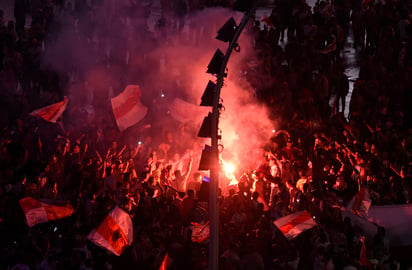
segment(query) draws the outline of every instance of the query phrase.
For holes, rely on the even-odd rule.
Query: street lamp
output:
[[[238,38],[249,20],[256,9],[258,0],[253,6],[253,1],[249,0],[238,0],[238,5],[242,11],[247,11],[238,27],[233,18],[230,18],[218,32],[217,39],[230,43],[225,55],[219,50],[216,51],[208,66],[207,73],[216,75],[217,79],[214,89],[213,103],[208,102],[207,105],[212,106],[212,113],[207,116],[202,124],[201,135],[207,135],[202,129],[209,128],[205,125],[210,125],[211,148],[206,145],[202,153],[201,160],[208,160],[209,165],[201,169],[209,168],[210,172],[209,207],[210,230],[209,253],[209,261],[208,268],[211,270],[218,270],[219,254],[219,223],[218,200],[219,165],[219,151],[218,149],[220,136],[218,133],[218,125],[220,110],[223,106],[220,103],[220,92],[223,85],[224,77],[226,77],[226,67],[230,56],[233,50],[239,51],[239,46],[237,43]],[[204,100],[205,93],[202,97],[202,104]],[[246,3],[249,5],[244,5]]]

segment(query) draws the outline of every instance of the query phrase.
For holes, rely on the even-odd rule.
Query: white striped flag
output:
[[[124,91],[117,96],[111,99],[112,108],[119,130],[122,131],[134,125],[143,119],[147,115],[148,108],[142,104],[140,100],[141,94],[140,86],[136,85],[128,85],[124,90]]]
[[[47,121],[49,122],[56,123],[56,122],[61,116],[66,109],[67,108],[68,100],[66,96],[62,101],[43,107],[33,111],[28,115],[30,115],[42,118]]]
[[[192,225],[192,238],[191,236],[192,242],[202,243],[206,241],[209,237],[210,233],[209,220],[207,223],[203,224],[201,224],[193,222]]]
[[[279,228],[279,229],[284,235],[289,241],[294,238],[303,232],[312,228],[313,227],[318,225],[313,219],[309,212],[305,211],[299,211],[284,217],[282,217],[274,221],[275,226]]]
[[[106,249],[116,255],[120,256],[127,246],[133,242],[133,227],[131,219],[128,213],[116,206],[108,215],[100,225],[89,233],[88,238],[90,240],[97,245]]]
[[[51,201],[50,203],[43,202],[35,199],[31,197],[25,197],[27,198],[20,199],[19,203],[25,215],[28,226],[31,227],[37,224],[41,223],[45,223],[53,220],[57,220],[63,218],[68,217],[72,215],[74,211],[73,207],[67,202],[63,203],[55,201]]]

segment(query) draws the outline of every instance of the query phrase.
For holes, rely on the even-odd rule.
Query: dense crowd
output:
[[[410,4],[406,1],[318,1],[312,10],[304,1],[276,0],[271,16],[263,21],[256,21],[247,29],[254,34],[256,57],[245,61],[242,71],[258,99],[269,108],[271,115],[279,124],[279,130],[260,147],[262,155],[254,169],[236,172],[229,180],[222,174],[219,198],[220,236],[220,264],[222,269],[362,269],[359,259],[364,232],[342,217],[340,207],[346,205],[364,186],[368,189],[373,205],[408,204],[412,195],[411,63],[411,28],[409,18]],[[0,42],[3,49],[0,53],[0,129],[0,269],[158,269],[167,252],[169,269],[207,269],[208,242],[194,243],[190,235],[192,222],[203,224],[208,221],[206,171],[197,171],[201,150],[201,142],[191,130],[172,119],[162,128],[153,120],[123,133],[118,131],[105,99],[93,101],[95,114],[88,113],[87,108],[69,106],[60,123],[49,123],[27,114],[34,109],[62,99],[74,76],[82,83],[82,67],[75,67],[67,74],[43,64],[42,56],[59,31],[59,18],[72,21],[82,39],[81,26],[93,24],[93,15],[83,21],[81,14],[90,13],[103,1],[41,1],[15,0],[14,19],[6,23],[0,11]],[[88,241],[87,234],[99,224],[116,204],[130,214],[133,222],[134,242],[118,257]],[[166,11],[156,24],[152,42],[164,37],[161,33],[181,31],[189,15],[212,6],[234,7],[233,1],[175,1],[161,1],[162,9]],[[70,201],[76,212],[69,218],[28,227],[18,201],[28,195],[34,198]],[[399,260],[390,251],[384,228],[380,227],[376,236],[366,238],[367,255],[374,269],[399,269]],[[319,225],[288,242],[273,222],[277,219],[299,210],[309,211]],[[357,53],[359,76],[354,82],[348,117],[344,114],[349,87],[344,52],[350,36]],[[152,1],[130,1],[130,11],[123,16],[148,18]],[[103,52],[96,54],[96,61],[107,61],[114,67],[124,56],[118,48],[109,57]],[[146,21],[140,19],[136,29],[141,32]],[[161,102],[153,102],[153,110],[161,110]],[[412,265],[407,261],[401,261],[403,270]],[[29,28],[25,27],[29,14],[32,20]],[[120,17],[113,17],[113,24],[120,23]]]

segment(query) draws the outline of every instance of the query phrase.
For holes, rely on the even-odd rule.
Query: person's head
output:
[[[163,170],[164,166],[162,162],[161,161],[157,161],[159,162],[156,162],[156,169],[161,170]]]
[[[107,166],[109,167],[106,167],[105,172],[107,176],[110,176],[112,174],[112,170],[111,166]]]
[[[310,187],[308,183],[305,183],[303,186],[303,190],[305,193],[308,192]]]
[[[254,193],[253,191],[252,198],[253,200],[257,200],[259,196],[259,193],[255,191]]]
[[[187,196],[190,198],[194,198],[195,193],[194,192],[192,189],[188,189],[187,192]]]
[[[177,153],[176,152],[173,156],[173,161],[175,162],[179,161],[180,157],[181,156]]]
[[[281,159],[282,161],[286,161],[289,160],[289,156],[287,152],[283,151],[282,151],[281,155]]]
[[[276,165],[276,163],[275,159],[271,158],[269,160],[269,166],[271,167],[275,165]]]
[[[174,174],[176,178],[181,176],[181,171],[180,170],[176,170],[175,169]]]
[[[203,176],[200,172],[195,172],[197,173],[194,173],[193,177],[196,182],[202,182]]]
[[[13,20],[9,20],[8,23],[7,27],[9,31],[13,31],[15,29],[15,25]]]
[[[114,150],[116,150],[118,145],[117,146],[117,141],[113,140],[111,144],[111,148]]]

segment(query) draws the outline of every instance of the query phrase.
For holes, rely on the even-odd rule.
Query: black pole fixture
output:
[[[211,167],[212,150],[211,146],[207,145],[205,145],[205,147],[202,151],[201,159],[200,160],[198,169],[201,171],[205,170],[209,170]]]
[[[200,106],[208,106],[212,107],[213,105],[213,101],[216,89],[216,84],[209,80],[208,84],[202,96]]]
[[[237,26],[235,21],[232,16],[222,27],[218,32],[218,34],[216,38],[217,39],[224,42],[232,42],[237,30]]]
[[[202,124],[197,136],[203,138],[211,138],[212,136],[212,129],[211,131],[212,125],[212,113],[209,112],[207,117],[205,117]]]
[[[218,49],[217,49],[213,57],[208,65],[207,73],[209,73],[213,75],[215,75],[219,73],[221,65],[222,65],[224,58],[224,54]]]

